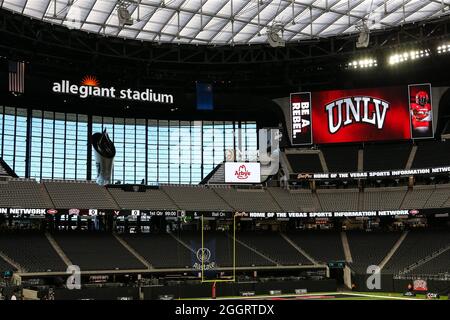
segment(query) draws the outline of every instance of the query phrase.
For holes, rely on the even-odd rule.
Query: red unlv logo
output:
[[[339,131],[343,127],[356,123],[363,123],[372,125],[379,129],[383,128],[387,112],[390,106],[389,103],[380,99],[366,96],[355,96],[353,97],[348,97],[336,100],[327,104],[325,108],[328,114],[328,128],[330,133],[333,134]]]
[[[245,165],[241,165],[237,171],[235,171],[235,175],[238,179],[243,180],[247,179],[251,174],[247,169]]]
[[[59,212],[55,209],[48,209],[47,212],[49,214],[55,214]]]
[[[311,93],[311,105],[312,119],[311,126],[314,144],[346,143],[353,142],[396,140],[406,140],[411,138],[410,116],[408,100],[408,91],[406,86],[340,90],[334,90],[315,92]],[[411,87],[411,96],[415,97],[415,92]],[[425,90],[422,86],[420,90]]]

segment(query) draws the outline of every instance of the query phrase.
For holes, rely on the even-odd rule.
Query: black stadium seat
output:
[[[358,169],[358,146],[322,146],[320,149],[322,150],[329,172],[356,172]]]
[[[405,169],[408,160],[411,152],[412,146],[410,143],[400,143],[396,144],[369,144],[364,147],[364,171],[373,171]]]
[[[36,232],[22,232],[18,233],[14,232],[10,232],[6,233],[0,233],[0,250],[24,269],[29,272],[63,271],[65,271],[67,267],[53,248],[44,234]]]
[[[83,271],[120,270],[141,270],[147,268],[127,249],[130,248],[142,257],[155,269],[190,269],[199,262],[197,254],[201,246],[201,233],[197,231],[177,231],[172,235],[165,233],[119,235],[130,247],[123,246],[112,234],[104,233],[74,232],[70,233],[62,232],[52,235],[69,260]],[[285,233],[286,237],[296,245],[294,246],[278,232],[264,231],[236,231],[236,267],[268,266],[283,265],[281,266],[311,265],[310,257],[318,263],[326,263],[346,260],[340,232],[323,230],[318,231],[290,231]],[[406,275],[438,275],[450,272],[448,260],[450,241],[450,233],[446,230],[412,230],[408,235],[383,269],[383,273],[396,274],[428,257],[432,258],[409,271]],[[37,232],[11,232],[0,234],[0,252],[18,265],[22,272],[65,272],[67,267],[50,244],[45,235]],[[346,231],[350,251],[353,261],[350,265],[351,269],[357,273],[365,273],[369,265],[379,265],[400,238],[401,232],[380,232]],[[204,236],[204,246],[211,251],[211,260],[219,267],[233,267],[233,244],[231,232],[213,231],[205,231]],[[0,258],[0,272],[16,269]]]
[[[142,256],[155,268],[186,268],[192,266],[193,254],[190,250],[175,240],[171,235],[163,233],[164,234],[136,234],[120,235],[121,238],[125,240],[128,244]]]
[[[428,276],[433,275],[450,275],[450,250],[448,250],[421,265],[407,273],[409,275],[414,275],[420,277]]]
[[[383,271],[396,273],[408,267],[438,250],[447,247],[450,243],[450,232],[445,230],[441,231],[411,231],[407,236],[398,249],[386,265]]]
[[[323,170],[318,154],[287,154],[287,158],[291,166],[294,173],[316,173],[323,172]]]
[[[398,232],[375,232],[353,231],[347,231],[347,237],[352,257],[353,262],[351,265],[353,270],[362,273],[366,273],[368,267],[372,265],[379,265],[402,235]]]
[[[269,232],[239,232],[236,238],[269,257],[281,265],[309,265],[313,263],[310,261],[286,241],[279,233]]]
[[[345,257],[339,232],[326,231],[320,232],[307,231],[305,232],[291,232],[286,235],[298,246],[304,250],[315,259],[318,263],[325,263],[333,261],[344,261]]]
[[[2,273],[8,271],[16,271],[16,268],[11,265],[0,257],[0,273]]]
[[[450,141],[440,142],[442,141],[423,141],[418,143],[418,147],[412,166],[414,168],[424,168],[446,166],[450,165]]]
[[[82,270],[110,270],[143,269],[147,268],[127,250],[113,235],[104,233],[58,233],[53,236],[62,249],[66,254],[73,264],[78,265]]]
[[[205,247],[210,246],[213,252],[218,266],[227,267],[233,267],[233,241],[229,234],[225,232],[205,232],[204,237],[204,243]],[[238,242],[236,242],[236,266],[240,267],[245,266],[260,266],[275,265],[275,264]],[[180,233],[180,237],[184,242],[192,247],[195,251],[201,248],[201,232],[184,232]]]

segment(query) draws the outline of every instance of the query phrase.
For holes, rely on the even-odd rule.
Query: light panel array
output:
[[[430,51],[429,49],[426,49],[422,50],[413,50],[411,51],[398,54],[391,55],[389,58],[389,65],[393,65],[422,58],[431,56],[430,55]]]
[[[347,68],[350,69],[361,69],[377,67],[378,66],[377,61],[378,60],[374,59],[369,58],[367,59],[362,59],[353,61],[347,64]]]
[[[444,44],[440,46],[437,49],[438,54],[443,54],[450,53],[450,44]]]

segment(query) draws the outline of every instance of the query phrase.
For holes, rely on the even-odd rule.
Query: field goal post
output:
[[[233,246],[232,261],[233,259],[232,268],[232,276],[227,279],[205,279],[204,274],[205,269],[204,266],[204,259],[201,260],[201,283],[211,283],[215,291],[215,287],[216,283],[227,282],[235,282],[236,280],[236,215],[233,215],[233,239],[232,237]],[[205,248],[204,245],[204,217],[202,214],[201,219],[201,249],[203,253]]]

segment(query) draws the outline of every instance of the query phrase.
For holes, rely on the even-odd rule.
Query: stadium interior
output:
[[[213,0],[133,1],[36,1],[0,0],[0,299],[49,300],[147,300],[298,295],[328,292],[359,293],[395,293],[402,296],[450,297],[450,76],[450,1],[363,1]]]

